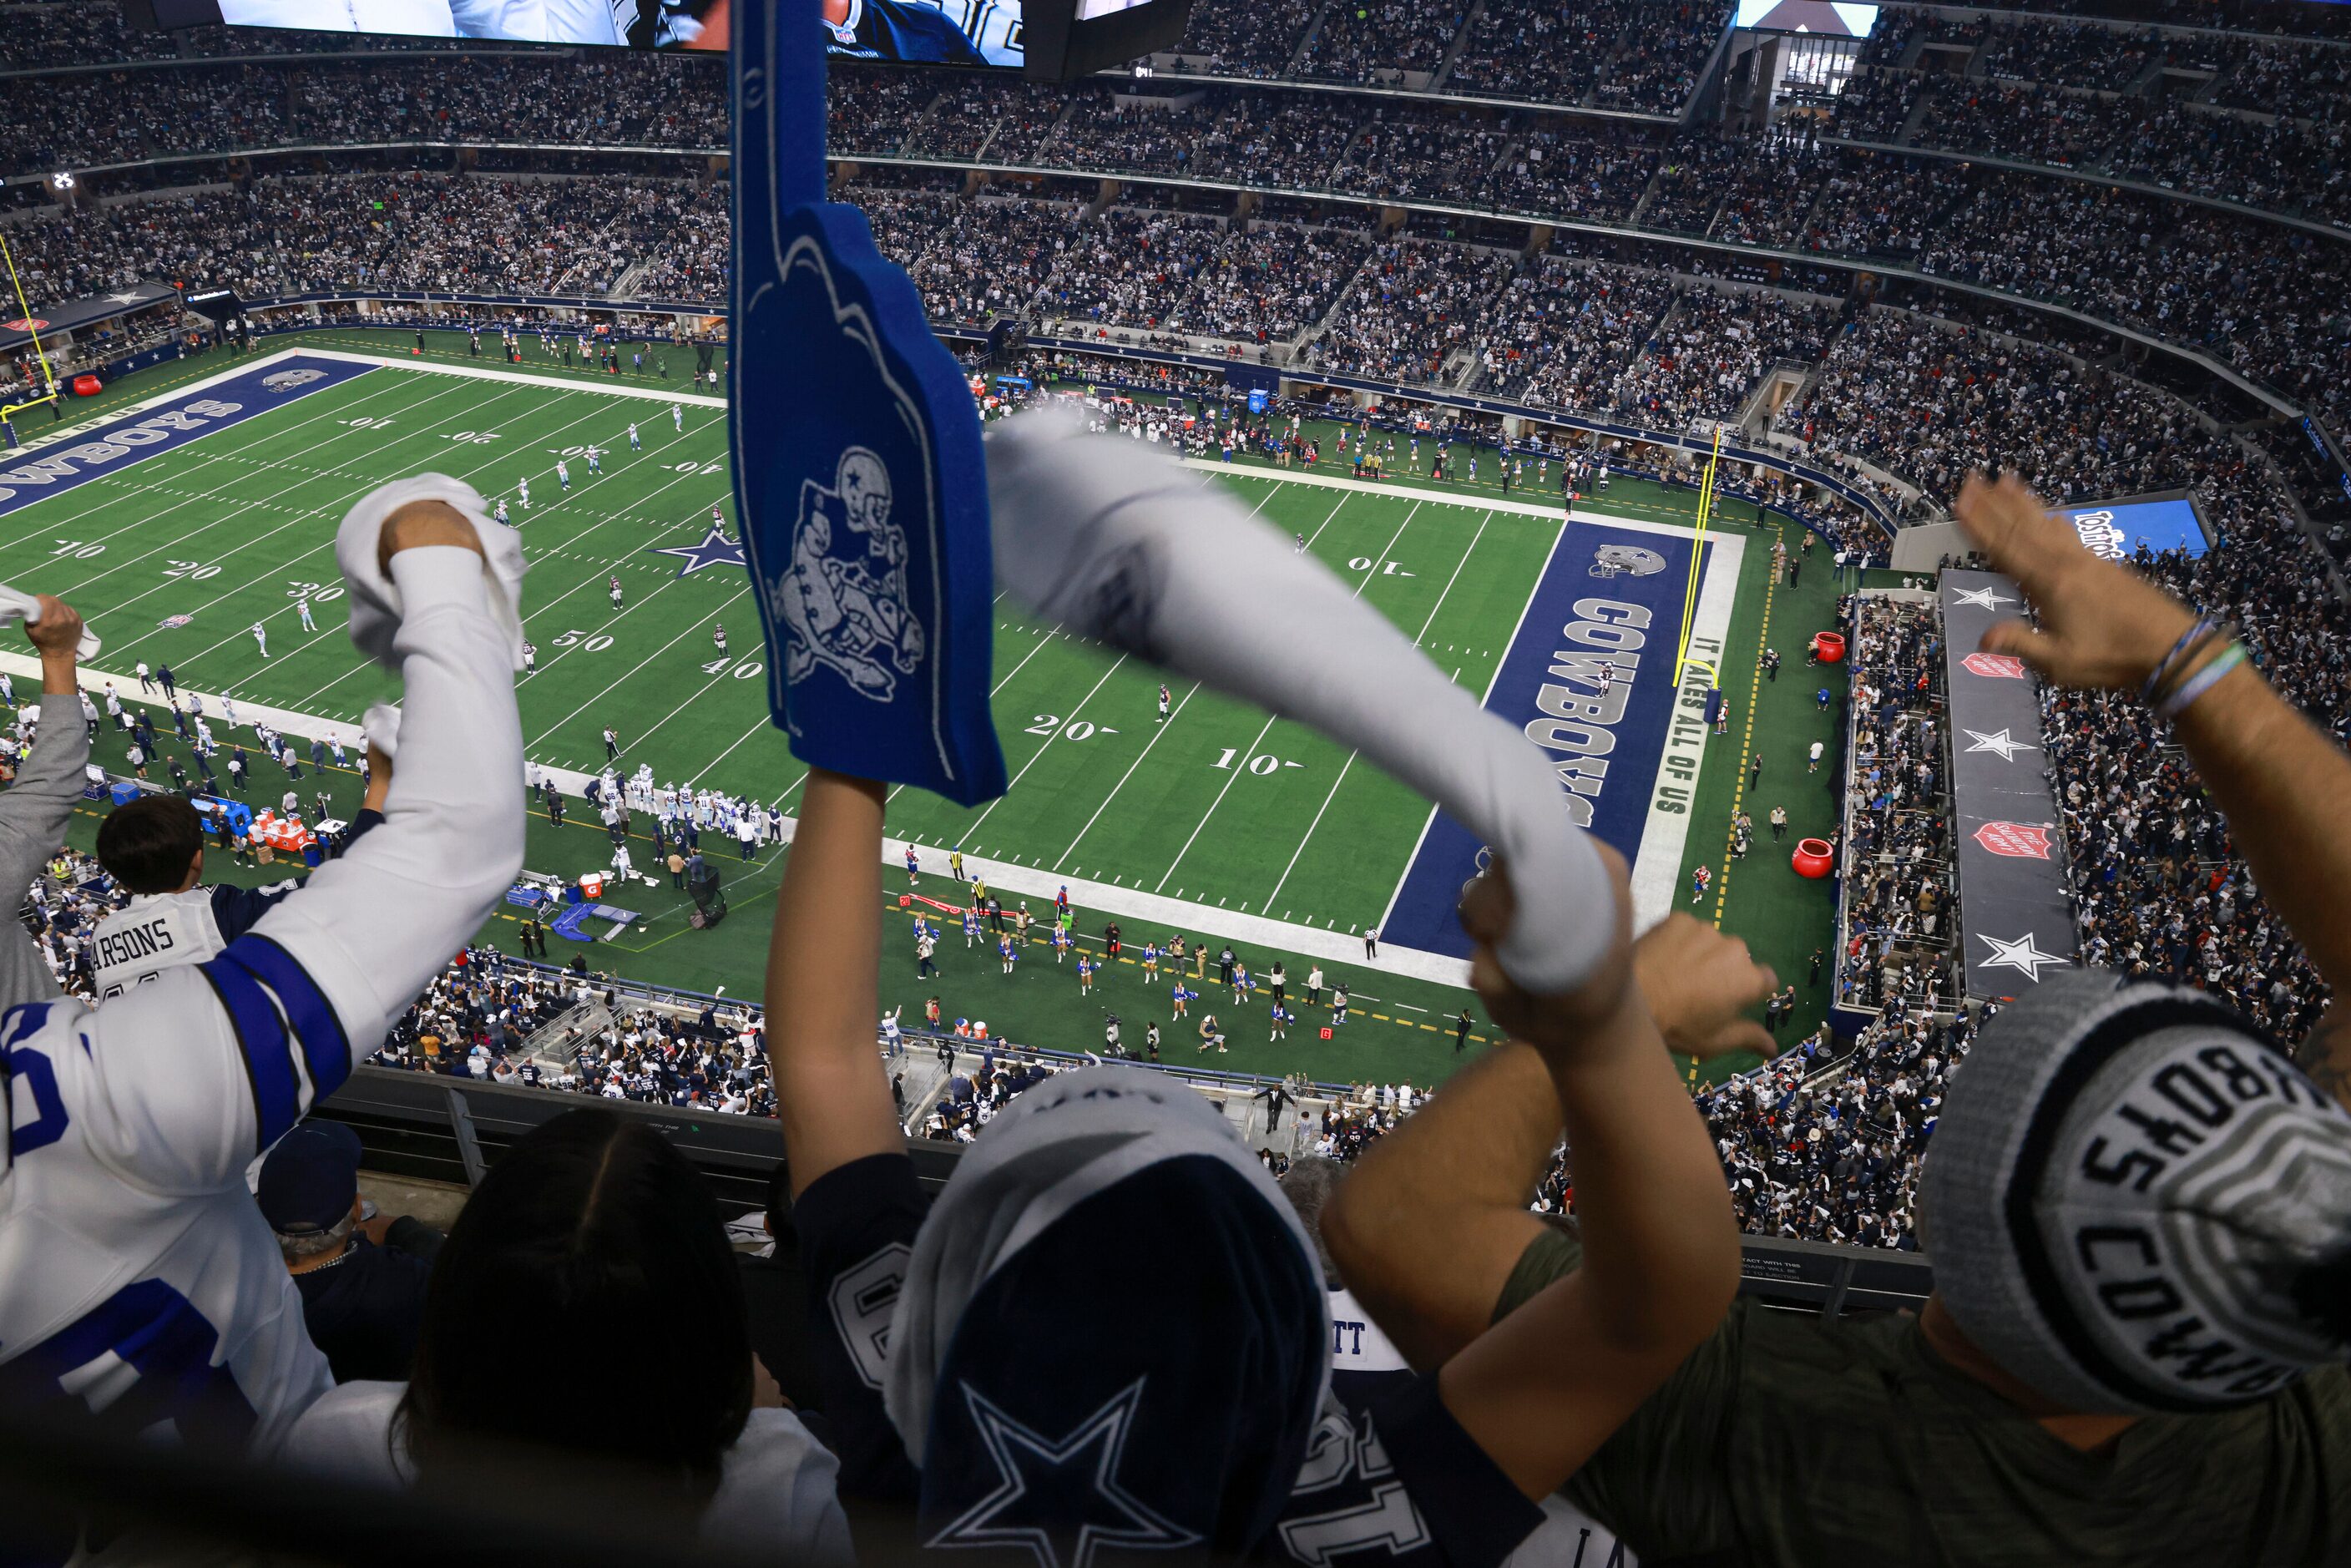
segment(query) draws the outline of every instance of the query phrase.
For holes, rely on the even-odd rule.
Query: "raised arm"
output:
[[[1343,1276],[1416,1363],[1450,1354],[1438,1375],[1442,1400],[1464,1429],[1529,1498],[1541,1498],[1571,1476],[1718,1323],[1738,1284],[1738,1238],[1725,1186],[1709,1141],[1634,977],[1622,857],[1604,851],[1620,909],[1616,936],[1595,977],[1572,993],[1536,997],[1508,980],[1492,948],[1513,912],[1501,868],[1475,883],[1462,907],[1463,924],[1478,945],[1471,977],[1495,1019],[1529,1046],[1573,1151],[1585,1263],[1480,1334],[1507,1272],[1533,1234],[1530,1221],[1503,1214],[1521,1205],[1551,1147],[1533,1114],[1523,1112],[1483,1127],[1484,1155],[1468,1143],[1465,1126],[1499,1109],[1499,1091],[1538,1101],[1544,1087],[1523,1058],[1498,1062],[1460,1093],[1442,1092],[1420,1115],[1446,1115],[1437,1134],[1405,1141],[1417,1115],[1374,1154],[1325,1209],[1324,1230]],[[1475,1195],[1458,1205],[1438,1197],[1416,1218],[1430,1228],[1411,1235],[1392,1212],[1405,1188],[1437,1189],[1450,1183]],[[1415,1283],[1420,1272],[1468,1275],[1468,1288]]]
[[[2249,661],[2236,663],[2177,715],[2173,728],[2227,819],[2231,834],[2267,898],[2338,998],[2351,993],[2351,758],[2270,687]],[[1998,570],[2015,579],[2040,618],[2038,630],[2020,621],[1997,623],[1984,636],[1984,650],[2015,654],[2059,685],[2137,692],[2197,621],[2196,614],[2126,568],[2095,557],[2028,487],[2011,476],[1995,481],[1970,478],[1956,503],[1959,522]],[[2351,1107],[2351,1031],[2335,1020],[2304,1053],[2305,1069]],[[2225,656],[2226,639],[2215,639],[2164,682],[2174,692]]]
[[[1348,1286],[1416,1368],[1438,1366],[1486,1330],[1505,1284],[1542,1223],[1526,1207],[1566,1128],[1559,1096],[1541,1051],[1515,1040],[1488,1051],[1361,1157],[1324,1212],[1323,1233]],[[1703,1060],[1739,1050],[1771,1054],[1770,1033],[1742,1013],[1770,994],[1777,981],[1771,968],[1753,962],[1745,945],[1678,911],[1633,944],[1634,977],[1667,1046]],[[1583,1150],[1575,1159],[1579,1212],[1586,1200]]]
[[[78,1053],[110,1107],[95,1132],[125,1176],[161,1191],[203,1190],[236,1178],[247,1162],[347,1079],[355,1056],[374,1048],[397,1016],[486,918],[521,865],[524,820],[509,781],[519,774],[521,747],[509,653],[493,613],[474,527],[448,506],[428,501],[401,508],[381,529],[381,549],[403,610],[391,645],[406,688],[398,769],[383,800],[384,822],[343,857],[327,863],[213,961],[167,971],[91,1014],[97,1048]]]
[[[903,1151],[905,1145],[875,1038],[881,938],[883,788],[876,783],[817,768],[810,774],[777,905],[766,984],[770,1063],[795,1197],[822,1175],[865,1155]]]
[[[37,736],[12,786],[0,793],[0,902],[13,911],[47,859],[60,846],[75,802],[80,798],[89,745],[76,675],[76,648],[83,628],[80,617],[59,601],[43,594],[40,619],[26,624],[26,633],[41,656],[43,695]],[[0,939],[6,946],[0,965],[0,1007],[59,995],[58,988],[26,936],[16,931]]]
[[[404,687],[399,757],[383,798],[383,823],[317,873],[256,925],[251,936],[284,948],[325,989],[352,1041],[368,1050],[496,907],[522,864],[524,820],[509,781],[520,774],[522,751],[509,650],[494,616],[474,526],[449,506],[426,500],[403,507],[386,521],[381,549],[384,570],[401,594],[402,619],[392,644]]]

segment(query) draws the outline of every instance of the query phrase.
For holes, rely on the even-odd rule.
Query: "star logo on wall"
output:
[[[2037,983],[2041,967],[2065,967],[2070,961],[2062,956],[2043,952],[2037,948],[2035,934],[2029,931],[2022,938],[2007,941],[1984,934],[1978,934],[1993,950],[1993,956],[1982,961],[1979,967],[1984,969],[2006,967],[2023,972],[2030,979]]]
[[[2013,761],[2016,754],[2022,751],[2036,751],[2040,749],[2036,745],[2012,739],[2008,729],[2004,727],[1998,731],[1987,733],[1965,729],[1974,743],[1966,748],[1968,753],[1987,752],[2000,756],[2003,761]]]
[[[1988,587],[1982,589],[1968,591],[1954,591],[1954,603],[1971,605],[1992,611],[2001,604],[2018,601],[2014,599],[1998,594],[1994,589]]]
[[[685,562],[677,575],[682,578],[715,566],[745,564],[746,558],[741,544],[727,538],[721,529],[713,525],[699,542],[679,547],[656,547],[645,552],[679,557]]]
[[[1203,1538],[1162,1518],[1125,1489],[1118,1478],[1123,1450],[1147,1379],[1138,1379],[1057,1439],[1047,1438],[1016,1420],[967,1385],[962,1390],[983,1443],[999,1475],[996,1488],[926,1543],[933,1547],[998,1547],[1027,1549],[1041,1568],[1090,1568],[1102,1547],[1124,1550],[1175,1550],[1197,1544]]]

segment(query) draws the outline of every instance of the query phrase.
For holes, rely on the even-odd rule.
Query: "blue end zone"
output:
[[[74,440],[42,448],[0,472],[0,517],[119,471],[182,444],[369,372],[373,365],[298,355],[192,390],[180,399],[114,420]]]
[[[1673,682],[1692,547],[1688,535],[1648,533],[1578,520],[1569,526],[1548,562],[1484,705],[1545,747],[1583,823],[1631,861],[1639,851],[1676,696]],[[1478,873],[1481,841],[1441,811],[1434,816],[1393,903],[1381,934],[1384,942],[1467,958],[1470,950],[1454,913],[1463,883]],[[1604,697],[1597,665],[1604,658],[1614,664],[1614,681]]]

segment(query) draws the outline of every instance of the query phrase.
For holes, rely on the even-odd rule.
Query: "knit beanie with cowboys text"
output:
[[[2260,1400],[2318,1364],[2351,1359],[2351,1116],[2234,1010],[2199,992],[2090,970],[2053,975],[1989,1025],[1955,1073],[1921,1175],[1920,1219],[1938,1291],[1961,1330],[2001,1368],[2068,1409],[2096,1413],[2205,1413]]]

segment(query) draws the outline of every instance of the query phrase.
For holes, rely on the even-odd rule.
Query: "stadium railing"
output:
[[[366,1172],[471,1187],[493,1162],[527,1132],[584,1103],[578,1095],[363,1066],[316,1113],[350,1126],[361,1138]],[[1748,1235],[1742,1238],[1742,1291],[1776,1306],[1826,1314],[1918,1306],[1931,1287],[1930,1261],[1923,1255]],[[780,1126],[775,1121],[600,1099],[599,1108],[643,1124],[664,1135],[703,1172],[731,1213],[763,1208],[769,1171],[784,1158]],[[935,1192],[951,1176],[962,1154],[961,1145],[910,1139],[907,1149],[925,1189]]]

